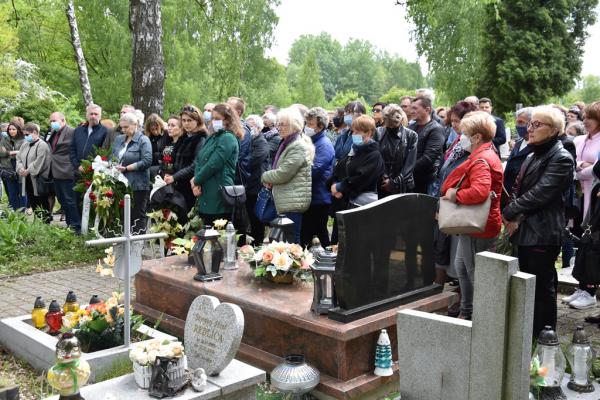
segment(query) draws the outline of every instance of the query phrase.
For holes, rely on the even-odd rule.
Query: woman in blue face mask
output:
[[[355,119],[366,113],[365,105],[358,101],[352,101],[345,106],[343,121],[346,128],[342,130],[339,136],[338,136],[334,145],[335,155],[336,162],[347,156],[353,144],[352,137],[352,132],[351,125]]]
[[[504,187],[507,192],[503,191],[501,206],[503,207],[508,204],[508,198],[505,193],[511,194],[517,176],[525,159],[532,151],[532,147],[528,145],[527,126],[531,118],[531,115],[533,108],[529,107],[522,108],[515,113],[516,122],[515,120],[517,136],[514,146],[510,154],[505,167],[504,178]]]
[[[369,116],[361,115],[352,122],[350,139],[351,143],[351,148],[347,156],[338,161],[334,169],[332,177],[327,182],[327,186],[330,190],[332,197],[332,211],[337,212],[356,206],[364,205],[377,199],[377,186],[384,172],[384,162],[377,143],[373,138],[375,131],[375,121]],[[337,226],[334,221],[331,243],[337,244]]]

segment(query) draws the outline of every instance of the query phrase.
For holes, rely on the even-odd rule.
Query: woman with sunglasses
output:
[[[555,328],[557,319],[557,275],[555,263],[562,245],[565,233],[565,222],[563,194],[573,180],[574,168],[574,160],[559,140],[559,134],[564,130],[565,120],[561,112],[550,106],[541,106],[533,109],[528,127],[528,146],[532,146],[532,153],[524,162],[517,177],[511,201],[503,210],[503,219],[506,231],[511,236],[510,240],[518,249],[519,266],[521,271],[536,275],[533,333],[535,338],[546,324]]]
[[[167,184],[174,184],[176,190],[182,194],[185,198],[188,212],[194,207],[196,200],[189,183],[194,174],[195,165],[194,161],[203,147],[207,137],[207,130],[205,126],[203,113],[194,105],[185,105],[180,112],[180,119],[183,130],[182,142],[179,145],[173,161],[173,174],[166,174],[164,179]]]

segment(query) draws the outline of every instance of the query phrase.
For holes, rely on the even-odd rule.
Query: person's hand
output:
[[[264,187],[270,190],[272,189],[273,185],[274,184],[268,183],[264,183]]]
[[[503,218],[503,222],[505,226],[505,228],[509,236],[512,236],[517,230],[519,226],[519,223],[517,222],[507,221],[507,220]]]
[[[447,190],[445,194],[442,198],[448,200],[453,203],[456,203],[456,197],[457,189],[455,188],[451,188]]]
[[[201,191],[201,187],[199,186],[193,186],[192,189],[192,191],[195,197],[200,197],[202,193]]]
[[[27,169],[22,169],[19,171],[19,175],[24,177],[28,175],[29,173]]]
[[[17,150],[12,150],[14,151],[10,151],[9,154],[11,156],[15,156],[19,153],[18,152]]]
[[[343,196],[344,195],[340,192],[336,192],[334,195],[335,198],[337,199],[341,199]]]
[[[384,191],[388,192],[392,192],[392,187],[389,179],[384,179],[382,184],[381,187]]]
[[[171,176],[173,175],[165,174],[164,181],[164,182],[168,184],[172,184],[174,181],[173,177]]]
[[[127,167],[126,166],[118,165],[117,164],[116,169],[122,173],[127,171]]]
[[[84,172],[84,168],[80,165],[78,168],[79,172],[82,173]]]
[[[330,191],[333,196],[337,198],[340,198],[335,195],[338,193],[337,188],[335,183],[333,183],[330,188]]]
[[[587,162],[586,163],[585,161],[581,163],[581,169],[587,168],[587,167],[595,165],[593,163]]]

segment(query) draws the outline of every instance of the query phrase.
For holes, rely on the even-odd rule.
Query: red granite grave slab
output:
[[[408,308],[431,312],[446,308],[456,294],[445,292],[418,301],[345,324],[331,320],[324,316],[314,315],[310,310],[313,294],[312,283],[277,284],[256,279],[247,265],[233,271],[221,271],[223,279],[215,282],[203,283],[192,280],[196,270],[188,266],[186,257],[169,257],[165,259],[146,261],[135,279],[136,299],[134,303],[135,310],[151,320],[161,319],[160,329],[182,337],[188,309],[195,297],[204,294],[215,296],[222,302],[234,303],[242,308],[245,318],[245,327],[242,342],[236,358],[269,371],[283,360],[283,356],[292,353],[304,354],[308,362],[317,367],[323,376],[317,389],[336,398],[348,398],[365,393],[393,379],[378,377],[372,374],[374,367],[375,344],[380,330],[387,329],[393,348],[393,354],[397,354],[396,343],[396,314],[399,309]]]

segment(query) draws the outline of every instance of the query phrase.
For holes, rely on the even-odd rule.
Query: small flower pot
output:
[[[144,389],[148,389],[150,385],[150,381],[152,376],[152,365],[147,365],[143,366],[133,361],[133,365],[134,375],[135,381],[139,388]],[[180,378],[184,376],[187,365],[187,361],[184,355],[178,361],[175,365],[171,366],[167,372],[170,380],[174,380]]]
[[[292,284],[293,282],[293,275],[289,273],[282,274],[278,274],[274,276],[272,274],[268,272],[266,275],[266,279],[272,282],[280,284]]]

